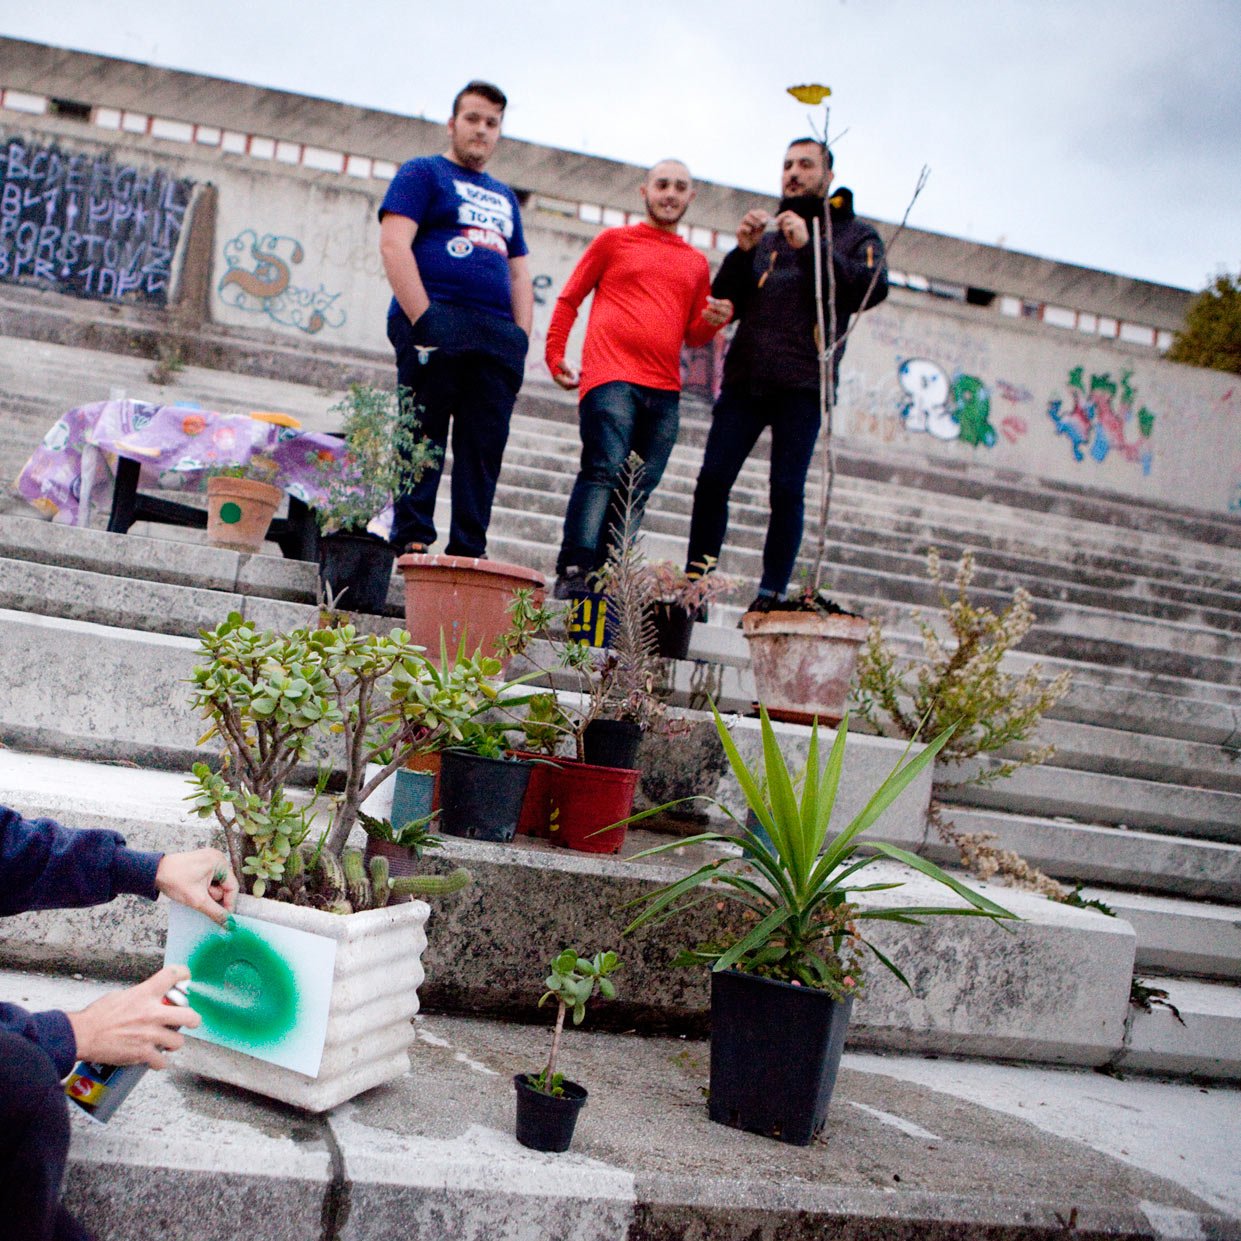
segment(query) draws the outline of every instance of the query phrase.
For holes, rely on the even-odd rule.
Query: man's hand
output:
[[[76,1039],[76,1055],[80,1060],[116,1065],[143,1064],[159,1070],[166,1066],[164,1052],[175,1051],[183,1045],[185,1039],[177,1030],[182,1026],[194,1028],[201,1024],[201,1017],[192,1009],[163,1002],[163,998],[176,982],[189,979],[189,971],[183,966],[168,966],[137,986],[108,994],[79,1012],[67,1014]]]
[[[564,390],[575,390],[579,385],[579,375],[576,369],[562,360],[555,365],[549,367],[554,382]]]
[[[810,238],[810,230],[805,220],[799,214],[787,209],[776,217],[776,225],[788,244],[794,249],[800,249],[808,243]]]
[[[737,232],[737,247],[743,251],[752,250],[757,244],[771,217],[764,209],[753,209],[744,215]]]
[[[723,326],[731,320],[734,312],[734,305],[730,300],[708,297],[702,316],[703,321],[709,325],[718,328]]]
[[[221,925],[235,906],[238,883],[224,854],[216,849],[205,848],[200,850],[165,855],[161,858],[155,878],[156,888],[166,896],[206,915]]]

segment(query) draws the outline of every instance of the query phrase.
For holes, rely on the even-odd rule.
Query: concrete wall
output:
[[[850,344],[843,370],[837,430],[850,441],[897,446],[925,458],[969,461],[1128,496],[1241,516],[1241,384],[1235,376],[1169,363],[1150,351],[895,292],[885,304],[863,316]]]
[[[1143,499],[1168,502],[1220,514],[1241,514],[1241,438],[1236,432],[1241,386],[1230,376],[1167,363],[1151,350],[1001,316],[994,312],[896,289],[886,304],[863,317],[847,353],[837,426],[847,440],[901,447],[917,459],[960,459]],[[384,329],[389,293],[379,262],[377,209],[385,183],[263,162],[201,146],[177,146],[143,136],[111,134],[49,117],[0,124],[0,136],[94,156],[108,152],[115,163],[161,172],[178,184],[192,182],[200,202],[207,185],[216,188],[214,220],[195,215],[178,240],[181,253],[198,229],[214,227],[205,302],[210,321],[229,332],[389,357]],[[536,290],[535,326],[526,374],[544,380],[543,343],[555,297],[596,228],[539,206],[533,193],[524,212]],[[168,314],[177,309],[179,256],[174,256]],[[575,357],[588,307],[584,307],[569,354]]]

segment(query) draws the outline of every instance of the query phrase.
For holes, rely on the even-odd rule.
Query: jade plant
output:
[[[189,799],[200,817],[214,817],[221,826],[232,866],[253,895],[287,898],[286,870],[296,849],[311,838],[318,811],[326,808],[328,825],[316,839],[314,865],[339,865],[352,828],[362,820],[361,803],[417,751],[462,738],[465,726],[495,699],[499,661],[479,655],[431,660],[398,628],[385,635],[359,633],[352,624],[300,628],[287,633],[264,631],[234,612],[215,629],[200,633],[200,665],[194,670],[191,703],[211,724],[201,740],[219,739],[223,750],[218,771],[203,761],[194,765]],[[328,794],[329,769],[324,767],[310,793],[294,795],[289,789],[300,770],[320,757],[319,744],[330,740],[340,745],[343,786]],[[383,757],[368,776],[367,763]]]
[[[604,999],[615,999],[616,989],[609,976],[620,967],[620,959],[614,951],[599,952],[591,958],[580,956],[573,948],[566,948],[551,961],[550,971],[544,981],[546,990],[538,1001],[539,1008],[552,999],[558,1004],[548,1062],[538,1074],[527,1075],[527,1082],[531,1087],[548,1095],[559,1096],[563,1094],[563,1074],[556,1071],[566,1015],[571,1013],[573,1025],[578,1026],[583,1022],[587,1004],[597,992]]]

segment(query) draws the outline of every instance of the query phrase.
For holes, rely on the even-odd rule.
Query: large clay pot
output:
[[[252,479],[217,476],[209,479],[207,485],[208,515],[207,532],[208,542],[213,546],[250,553],[261,551],[273,518],[283,497],[283,491],[274,485]]]
[[[748,642],[757,701],[765,706],[772,719],[808,724],[817,718],[824,725],[835,726],[844,715],[860,648],[867,636],[868,622],[862,617],[843,614],[826,616],[810,612],[776,611],[767,613],[747,612],[742,616],[742,627]]]
[[[481,647],[485,654],[495,654],[494,642],[510,628],[509,608],[517,589],[533,589],[536,602],[542,603],[546,584],[543,575],[521,566],[481,559],[443,555],[410,555],[399,556],[396,566],[404,577],[406,626],[415,642],[425,647],[432,658],[438,658],[443,641],[451,657],[463,641],[468,654]]]

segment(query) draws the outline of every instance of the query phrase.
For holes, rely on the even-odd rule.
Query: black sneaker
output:
[[[566,601],[576,599],[589,592],[584,571],[576,566],[568,566],[562,571],[557,573],[553,587],[552,596],[555,600]]]
[[[759,593],[747,607],[746,612],[761,613],[770,613],[779,601],[778,597],[774,595]]]

